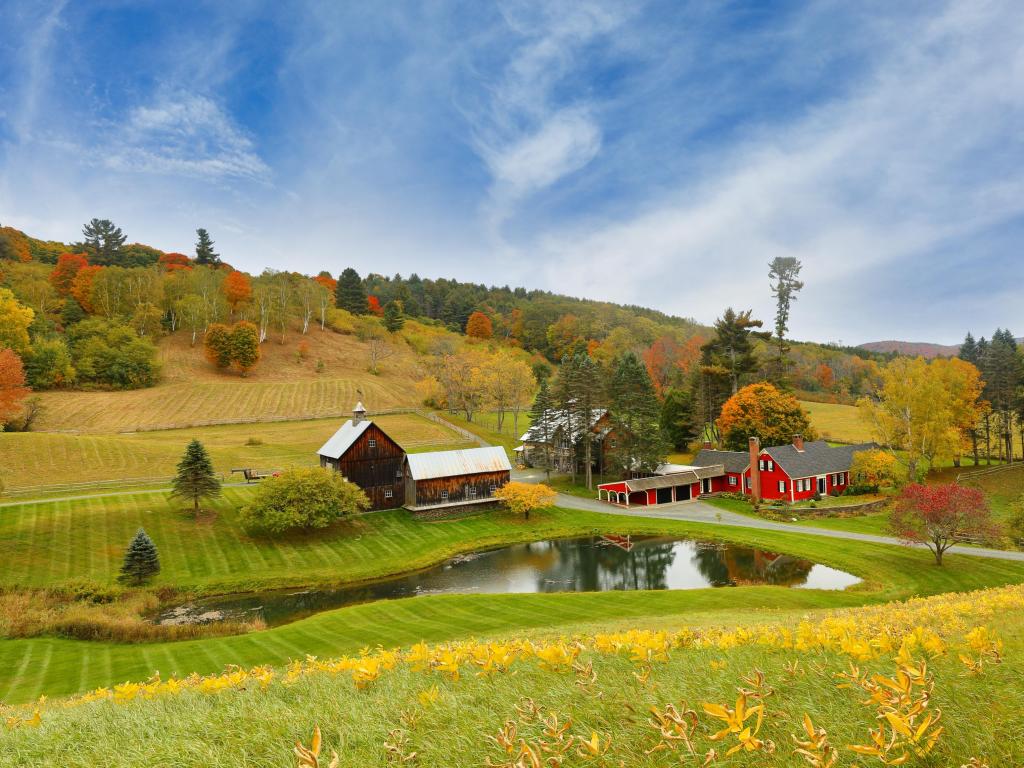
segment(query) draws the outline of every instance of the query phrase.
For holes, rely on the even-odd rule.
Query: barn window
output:
[[[493,495],[496,491],[497,490],[497,486],[493,484],[489,486],[489,495]]]
[[[442,490],[441,493],[441,499],[444,501],[448,500],[449,496],[449,494],[447,490]]]
[[[402,479],[403,477],[403,473],[401,468],[400,468],[396,470],[396,479]]]
[[[475,499],[477,495],[477,488],[472,486],[467,489],[467,495],[469,499]]]
[[[368,441],[368,445],[371,449],[376,447],[376,440],[372,438],[371,437]]]
[[[392,498],[393,496],[393,491],[390,489],[386,489],[384,493],[384,497],[387,498]]]

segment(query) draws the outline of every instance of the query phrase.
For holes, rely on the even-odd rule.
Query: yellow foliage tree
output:
[[[960,453],[962,432],[979,422],[982,406],[979,400],[982,389],[981,375],[975,366],[957,358],[927,360],[919,358],[898,358],[880,371],[880,384],[874,396],[862,398],[858,403],[863,418],[872,428],[875,439],[905,466],[909,480],[914,481],[937,461],[950,459]]]
[[[882,488],[890,488],[902,484],[906,478],[906,471],[893,454],[884,450],[875,449],[864,451],[860,451],[854,454],[850,471],[851,478],[855,484],[866,485]]]
[[[557,497],[557,493],[550,487],[546,485],[513,481],[500,488],[495,492],[494,497],[513,513],[523,515],[525,519],[529,519],[530,511],[551,506]]]
[[[21,304],[9,289],[0,287],[0,347],[8,347],[21,356],[29,350],[30,343],[28,328],[32,321],[35,314],[32,309]]]

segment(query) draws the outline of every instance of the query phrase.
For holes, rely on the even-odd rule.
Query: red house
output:
[[[845,490],[850,484],[849,473],[854,454],[877,447],[874,443],[853,445],[831,446],[824,441],[804,442],[801,435],[795,435],[792,444],[777,446],[761,447],[757,438],[751,438],[749,452],[702,449],[692,462],[697,466],[725,465],[725,475],[713,482],[713,491],[743,492],[764,500],[794,502]]]
[[[598,486],[598,499],[625,506],[662,504],[696,499],[703,495],[725,492],[743,493],[769,501],[794,502],[845,490],[850,484],[849,473],[854,453],[878,447],[871,443],[845,446],[831,446],[823,441],[804,442],[800,435],[795,435],[792,444],[761,448],[758,438],[751,438],[749,452],[705,449],[699,451],[691,466],[663,465],[654,476],[604,483]]]

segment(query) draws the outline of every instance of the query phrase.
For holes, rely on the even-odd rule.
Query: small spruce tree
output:
[[[177,474],[172,483],[172,497],[192,499],[196,515],[200,510],[200,500],[204,498],[216,497],[221,494],[221,484],[214,472],[210,458],[204,446],[197,440],[193,439],[187,447],[184,456],[177,466]]]
[[[135,535],[126,551],[119,578],[120,582],[138,585],[146,582],[160,571],[160,566],[158,553],[154,543],[141,527]]]
[[[204,228],[196,229],[197,237],[195,263],[201,265],[216,266],[221,263],[219,255],[213,250],[214,242],[210,237],[209,233]]]
[[[554,424],[554,401],[548,385],[547,377],[540,378],[538,391],[529,413],[531,420],[531,428],[534,437],[543,447],[540,461],[546,471],[546,475],[550,480],[551,466],[550,443],[553,438]]]
[[[405,319],[402,306],[399,301],[392,301],[387,303],[384,309],[383,321],[386,329],[393,333],[401,330],[405,323]]]
[[[336,307],[346,310],[355,315],[367,314],[369,310],[367,294],[361,278],[356,270],[350,267],[343,270],[338,279],[335,290]]]

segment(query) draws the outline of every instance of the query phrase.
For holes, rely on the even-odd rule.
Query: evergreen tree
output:
[[[584,472],[588,489],[592,488],[593,436],[591,431],[596,413],[603,401],[603,390],[599,367],[586,353],[580,352],[571,357],[564,358],[559,373],[559,387],[560,399],[567,413],[570,432],[579,436],[578,442],[582,445]],[[575,474],[576,449],[573,445],[573,474]]]
[[[690,442],[696,437],[699,431],[695,422],[695,411],[693,394],[690,390],[680,387],[671,387],[665,393],[661,409],[661,424],[663,432],[673,447],[678,450],[685,450]]]
[[[784,384],[787,377],[789,347],[785,338],[787,330],[792,301],[796,300],[794,295],[802,289],[804,284],[797,279],[802,267],[801,262],[794,257],[780,257],[775,258],[770,264],[769,278],[774,281],[772,285],[772,293],[777,302],[775,325],[775,331],[777,350],[777,375],[779,384]]]
[[[366,290],[360,277],[356,270],[350,267],[342,271],[338,279],[335,291],[335,301],[338,308],[344,309],[356,315],[362,315],[367,313],[369,308]]]
[[[404,326],[405,322],[402,305],[398,300],[392,300],[385,306],[383,320],[385,328],[392,333],[396,332]]]
[[[660,421],[660,408],[653,385],[644,365],[633,353],[627,353],[617,361],[609,383],[608,399],[611,418],[615,433],[616,445],[610,452],[612,461],[625,477],[632,471],[653,471],[663,460],[668,451],[668,445],[662,433]]]
[[[970,363],[981,371],[982,367],[978,344],[975,340],[972,334],[968,332],[965,337],[964,341],[959,350],[959,357],[966,362]],[[974,467],[979,465],[979,424],[975,424],[967,431],[971,440]]]
[[[221,263],[220,256],[213,250],[214,242],[210,237],[209,233],[203,227],[196,230],[197,238],[195,264],[199,265],[216,266]]]
[[[200,499],[215,497],[221,495],[221,485],[213,470],[212,463],[204,446],[194,438],[187,447],[184,456],[177,466],[177,474],[173,481],[171,497],[180,497],[192,500],[196,515],[200,510]]]
[[[81,248],[88,254],[90,263],[97,265],[110,265],[115,263],[121,253],[126,237],[120,228],[115,226],[111,220],[100,220],[95,218],[83,227],[84,240]]]
[[[751,330],[763,326],[763,321],[752,319],[752,310],[737,313],[730,307],[715,323],[715,337],[702,347],[708,373],[727,376],[731,386],[731,394],[735,394],[739,389],[744,378],[757,371],[759,366],[759,361],[754,351],[753,342],[757,338],[766,340],[771,338],[771,333]]]
[[[126,551],[118,580],[122,582],[137,585],[143,584],[160,571],[160,564],[157,550],[153,542],[141,527],[135,535]]]
[[[989,342],[982,365],[983,378],[986,384],[986,397],[990,402],[995,420],[1000,454],[1010,463],[1013,459],[1013,445],[1012,440],[1018,391],[1024,379],[1024,368],[1014,336],[1008,329],[997,329]]]
[[[531,429],[536,440],[543,446],[542,453],[542,464],[548,478],[550,480],[551,462],[550,442],[553,436],[554,402],[548,384],[547,377],[539,378],[539,386],[536,396],[529,412],[531,420]]]

